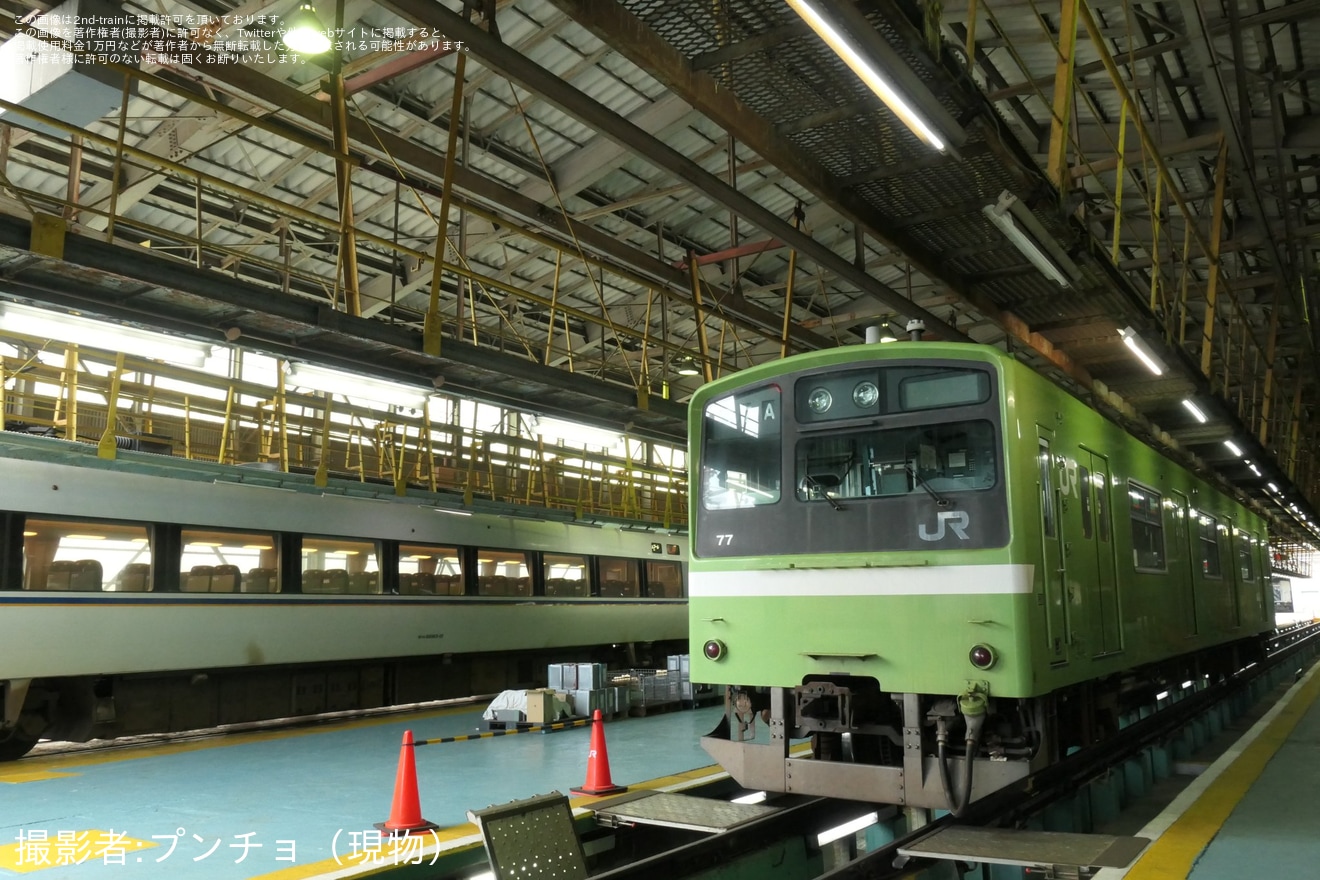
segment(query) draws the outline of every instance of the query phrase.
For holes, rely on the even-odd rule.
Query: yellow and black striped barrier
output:
[[[584,726],[592,723],[590,719],[583,718],[578,720],[530,726],[510,729],[489,731],[480,733],[421,740],[416,741],[413,745],[418,746],[476,740],[532,732],[550,732]]]

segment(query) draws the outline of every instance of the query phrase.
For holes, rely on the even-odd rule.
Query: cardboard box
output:
[[[526,716],[528,722],[540,724],[552,723],[557,717],[555,694],[553,690],[530,690],[526,692],[527,701]]]

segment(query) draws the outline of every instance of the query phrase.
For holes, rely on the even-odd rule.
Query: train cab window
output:
[[[302,541],[302,592],[310,594],[380,594],[381,588],[377,548],[374,542],[335,537],[305,536]]]
[[[586,556],[545,553],[543,557],[542,567],[545,584],[545,595],[549,597],[586,597],[590,595],[590,584]]]
[[[1162,571],[1166,569],[1162,514],[1162,499],[1159,494],[1129,481],[1128,486],[1132,527],[1134,564],[1138,570],[1153,570]]]
[[[439,595],[462,596],[466,592],[461,558],[458,548],[416,544],[401,544],[399,550],[399,594],[404,595]]]
[[[762,389],[720,398],[706,405],[703,423],[704,445],[700,491],[703,507],[707,510],[753,507],[778,503],[780,498],[781,470],[781,392],[777,385]]]
[[[184,529],[181,533],[182,550],[179,589],[185,592],[242,593],[268,593],[281,591],[276,537],[269,533],[250,533],[215,530]]]
[[[600,593],[601,597],[620,598],[636,598],[640,596],[640,587],[639,566],[637,560],[614,557],[599,557],[600,581]]]
[[[1219,541],[1218,539],[1219,526],[1214,517],[1204,513],[1193,512],[1196,522],[1196,531],[1200,556],[1200,565],[1203,576],[1209,578],[1222,578]]]
[[[1253,581],[1255,577],[1253,563],[1253,549],[1254,539],[1249,533],[1239,530],[1236,534],[1237,542],[1236,542],[1241,581],[1245,583]]]
[[[477,571],[478,593],[483,596],[514,596],[531,597],[531,584],[528,554],[522,551],[497,550],[481,548],[477,552]]]
[[[682,566],[678,562],[647,560],[646,565],[646,594],[648,598],[681,598],[683,594],[682,573]]]
[[[36,591],[119,592],[142,592],[151,590],[152,554],[146,526],[133,524],[39,519],[30,518],[25,521],[23,564],[24,568],[23,589]]]

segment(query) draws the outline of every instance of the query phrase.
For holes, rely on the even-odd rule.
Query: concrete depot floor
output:
[[[339,724],[126,748],[31,757],[0,767],[0,877],[30,875],[45,880],[91,877],[135,878],[184,876],[201,880],[262,877],[277,871],[282,877],[317,875],[294,868],[335,863],[369,838],[372,825],[388,819],[403,731],[411,729],[418,740],[485,731],[478,707],[379,717]],[[414,750],[423,816],[443,827],[466,825],[466,811],[554,790],[565,793],[585,780],[589,726],[547,734],[531,733],[420,747]],[[605,728],[613,782],[626,785],[712,765],[697,741],[715,725],[722,709],[716,707],[610,721]],[[111,832],[127,836],[112,843]]]

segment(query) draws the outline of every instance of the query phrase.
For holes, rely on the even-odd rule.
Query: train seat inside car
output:
[[[202,565],[194,566],[186,573],[181,573],[180,584],[180,590],[186,592],[211,592],[211,579],[215,572],[215,566]]]
[[[113,591],[124,592],[141,592],[148,591],[150,587],[150,565],[146,563],[129,563],[124,566],[116,577],[113,586]]]

